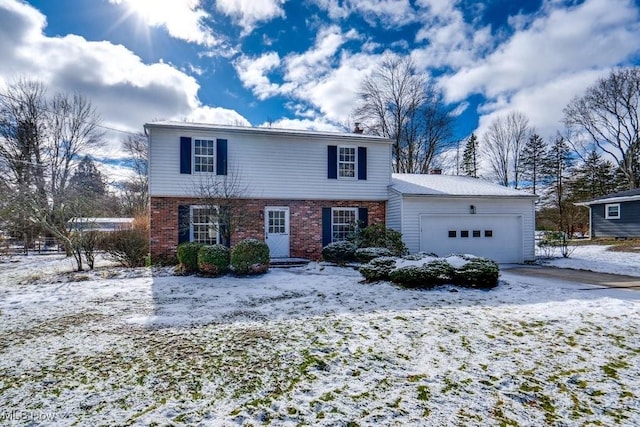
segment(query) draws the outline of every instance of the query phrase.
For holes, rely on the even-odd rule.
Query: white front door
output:
[[[271,258],[285,258],[290,256],[289,220],[289,207],[265,207],[265,239],[270,251]]]

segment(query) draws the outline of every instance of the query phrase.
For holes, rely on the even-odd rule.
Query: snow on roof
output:
[[[441,175],[433,174],[429,175],[425,174],[400,174],[394,173],[392,176],[392,189],[400,193],[407,195],[448,196],[468,197],[472,196],[479,197],[493,196],[510,197],[519,197],[536,198],[537,196],[521,190],[517,190],[498,185],[481,179],[464,176]]]
[[[371,140],[380,143],[387,143],[391,144],[392,140],[381,136],[342,132],[293,129],[241,126],[237,126],[213,124],[202,123],[167,121],[158,121],[144,124],[144,129],[153,128],[167,128],[197,130],[205,130],[220,131],[236,133],[269,134],[278,135],[301,136],[311,136],[327,138],[354,138],[363,140]]]
[[[585,206],[596,204],[615,202],[637,201],[640,200],[640,188],[637,189],[629,190],[621,192],[609,194],[592,200],[584,202],[576,203],[576,205]]]

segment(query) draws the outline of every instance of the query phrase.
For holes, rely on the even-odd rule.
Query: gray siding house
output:
[[[599,238],[606,237],[623,238],[640,237],[640,189],[636,189],[607,195],[600,198],[585,202],[576,205],[587,206],[590,211],[590,234],[591,238]]]

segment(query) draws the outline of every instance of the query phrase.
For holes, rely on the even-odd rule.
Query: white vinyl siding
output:
[[[459,216],[459,217],[484,215],[491,216],[521,216],[522,226],[522,251],[523,261],[535,260],[534,232],[535,228],[534,202],[530,199],[502,198],[497,197],[475,198],[455,198],[424,196],[405,196],[401,199],[391,197],[389,201],[389,213],[399,208],[395,206],[401,203],[402,231],[404,241],[411,253],[420,252],[421,228],[421,216],[426,215]],[[470,215],[470,205],[475,205],[476,215]],[[469,239],[473,238],[473,229],[469,228]],[[461,229],[457,227],[456,232],[459,239]],[[484,240],[484,229],[482,229],[482,235]]]
[[[384,140],[378,140],[348,136],[349,143],[356,147],[367,147],[367,180],[347,179],[327,179],[327,146],[340,144],[340,137],[334,138],[291,135],[274,135],[258,133],[236,133],[227,131],[150,128],[151,141],[150,146],[149,189],[152,197],[171,197],[196,196],[199,174],[180,174],[179,142],[181,136],[213,140],[219,138],[228,140],[227,156],[228,178],[217,176],[217,180],[236,179],[238,188],[247,189],[244,193],[247,198],[311,200],[363,200],[378,201],[387,199],[387,188],[391,181],[391,145]]]
[[[389,228],[402,233],[403,232],[402,225],[402,196],[398,192],[389,190],[389,199],[387,204],[386,221],[386,226]]]
[[[204,172],[213,173],[215,166],[215,140],[198,139],[193,140],[193,154],[194,172]]]
[[[347,237],[354,229],[356,225],[358,216],[358,208],[332,208],[332,242],[344,241]]]

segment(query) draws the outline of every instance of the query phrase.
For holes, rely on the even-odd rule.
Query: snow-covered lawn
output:
[[[69,261],[56,256],[20,258],[0,264],[0,424],[84,425],[177,424],[227,425],[537,425],[640,425],[640,292],[627,290],[584,290],[587,286],[518,277],[503,269],[500,286],[489,291],[443,287],[428,291],[400,289],[388,283],[364,284],[356,270],[311,264],[303,268],[272,270],[264,276],[246,279],[227,277],[213,279],[171,276],[167,270],[103,268],[91,273],[70,273]],[[630,254],[598,252],[598,248],[574,252],[574,265],[612,261]],[[639,253],[626,258],[617,272],[629,273],[623,265],[640,266]]]

